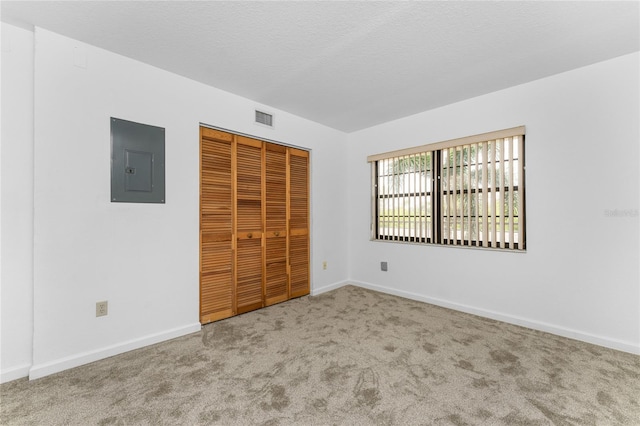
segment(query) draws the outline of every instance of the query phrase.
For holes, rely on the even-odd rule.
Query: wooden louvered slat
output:
[[[262,245],[260,239],[246,239],[237,241],[237,294],[237,313],[242,313],[259,308],[263,306],[262,297]]]
[[[281,237],[266,238],[266,260],[265,271],[266,269],[265,285],[266,305],[270,305],[281,302],[288,299],[287,260],[287,239],[285,235]]]
[[[262,181],[261,177],[262,173],[262,155],[261,148],[248,145],[244,145],[239,143],[237,149],[237,214],[237,227],[238,231],[254,231],[262,229]]]
[[[262,219],[261,215],[262,209],[260,200],[247,200],[239,199],[237,208],[238,212],[237,223],[237,228],[238,232],[249,231],[258,231],[262,229]]]
[[[229,241],[222,241],[202,244],[202,251],[203,255],[201,265],[201,316],[213,316],[218,318],[230,316],[232,313],[232,299],[233,295],[232,288],[232,271],[231,267],[232,253]]]
[[[308,235],[299,235],[297,236],[290,236],[289,241],[290,277],[291,297],[298,297],[309,293],[309,250]]]
[[[290,157],[290,178],[291,182],[290,187],[290,228],[294,229],[299,228],[308,228],[308,153],[292,149]],[[301,153],[307,154],[304,156],[299,154]]]
[[[288,299],[287,251],[287,229],[286,224],[287,214],[286,210],[287,200],[286,193],[287,186],[286,147],[265,142],[265,222],[266,236],[265,259],[265,304],[270,305],[284,301]]]
[[[236,226],[237,248],[236,269],[237,273],[236,292],[236,312],[240,314],[264,306],[263,297],[263,236],[262,231],[263,227],[262,200],[263,191],[262,178],[262,142],[247,138],[236,136],[237,146],[237,155],[236,160],[237,176],[236,197],[237,201],[236,212]]]
[[[309,215],[309,201],[308,152],[289,148],[289,214],[289,227],[288,231],[289,239],[288,249],[289,253],[289,267],[290,297],[297,297],[309,294],[310,289],[309,276],[309,235],[308,231]]]
[[[207,129],[201,128],[200,203],[200,322],[206,323],[234,315],[233,306],[234,295],[233,276],[232,204],[231,143],[232,135]]]
[[[286,148],[271,144],[266,144],[265,162],[266,172],[266,231],[284,231],[286,228]],[[276,151],[277,148],[281,148]]]

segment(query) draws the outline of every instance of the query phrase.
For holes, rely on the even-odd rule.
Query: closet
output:
[[[200,322],[204,324],[308,294],[309,287],[309,152],[212,129],[200,127]]]

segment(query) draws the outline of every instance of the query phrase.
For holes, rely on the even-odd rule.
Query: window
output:
[[[372,210],[373,216],[372,239],[446,245],[469,246],[515,250],[525,250],[524,149],[525,127],[520,127],[370,156],[367,160],[372,164],[373,196]]]

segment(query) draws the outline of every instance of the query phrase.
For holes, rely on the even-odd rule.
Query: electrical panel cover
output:
[[[165,129],[160,127],[152,126],[111,117],[111,202],[151,203],[165,203]]]

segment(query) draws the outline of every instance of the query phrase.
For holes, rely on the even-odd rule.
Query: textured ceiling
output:
[[[16,25],[41,27],[129,57],[346,132],[354,131],[405,116],[640,50],[640,10],[638,2],[319,2],[236,2],[65,1],[25,2],[1,1],[2,20]]]

